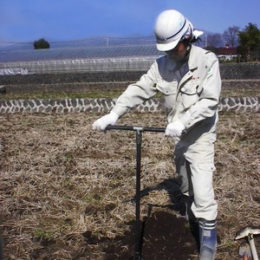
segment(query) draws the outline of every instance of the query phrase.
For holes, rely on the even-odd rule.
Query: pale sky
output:
[[[27,42],[42,38],[52,41],[82,39],[95,36],[147,36],[153,34],[153,29],[156,17],[162,11],[166,9],[176,9],[181,12],[193,23],[194,27],[214,33],[223,33],[229,26],[239,26],[242,30],[250,22],[260,27],[260,0],[217,0],[213,1],[207,0],[133,0],[0,0],[0,42]]]

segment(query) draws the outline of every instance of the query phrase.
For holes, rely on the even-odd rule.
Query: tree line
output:
[[[236,48],[237,53],[240,61],[260,61],[260,29],[254,23],[249,23],[245,28],[241,30],[238,26],[233,26],[229,27],[225,30],[223,34],[219,33],[208,33],[204,34],[203,43],[203,47],[213,50],[213,51],[220,47],[227,46],[231,48]],[[46,39],[41,38],[33,43],[35,49],[46,49],[50,48],[50,44]]]
[[[260,29],[254,23],[250,23],[242,30],[237,26],[233,26],[225,30],[223,34],[217,33],[210,33],[206,35],[206,45],[205,43],[206,48],[213,50],[220,47],[227,46],[231,48],[235,48],[240,59],[240,61],[260,61]]]

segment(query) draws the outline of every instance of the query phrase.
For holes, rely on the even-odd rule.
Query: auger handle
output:
[[[108,125],[105,130],[120,130],[133,131],[150,132],[160,132],[164,133],[165,132],[165,128],[151,127],[134,126],[120,125]]]

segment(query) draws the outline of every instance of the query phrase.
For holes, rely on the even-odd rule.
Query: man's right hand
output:
[[[93,130],[104,131],[108,125],[114,125],[118,119],[119,117],[115,112],[111,111],[110,113],[102,117],[97,120],[92,124],[92,128]]]

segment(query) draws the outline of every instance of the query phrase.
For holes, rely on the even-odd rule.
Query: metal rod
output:
[[[140,198],[141,176],[141,154],[142,136],[142,132],[165,132],[165,128],[148,127],[134,126],[112,125],[108,125],[105,130],[118,130],[135,131],[136,133],[136,224],[135,245],[135,255],[133,259],[138,260],[142,259],[142,250],[141,231],[140,210]]]
[[[135,126],[119,125],[110,125],[106,127],[106,130],[122,130],[135,131],[139,130],[143,132],[165,132],[165,128],[149,127]]]
[[[259,260],[256,248],[254,241],[253,235],[252,235],[248,237],[251,250],[253,258],[253,260]]]
[[[141,184],[140,180],[141,176],[141,153],[142,135],[142,131],[138,130],[136,132],[136,230],[135,253],[135,259],[140,259],[141,255],[141,232],[140,213],[140,188]]]

